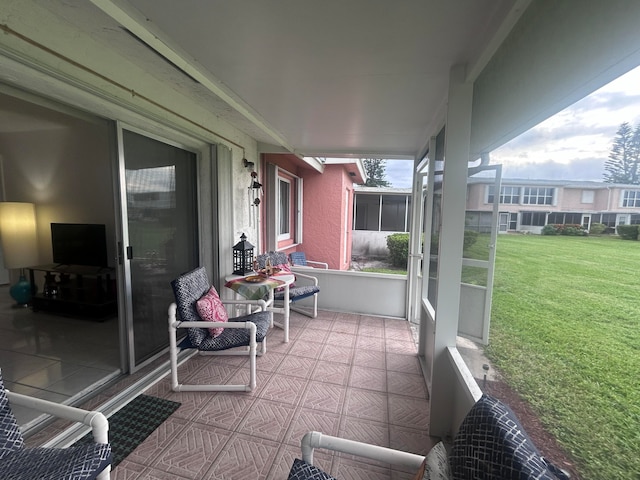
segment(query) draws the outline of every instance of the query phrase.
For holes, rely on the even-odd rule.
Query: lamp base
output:
[[[19,279],[17,283],[11,286],[9,292],[11,297],[16,301],[17,305],[23,307],[27,307],[32,296],[31,289],[31,284],[26,280],[25,276],[21,274]]]

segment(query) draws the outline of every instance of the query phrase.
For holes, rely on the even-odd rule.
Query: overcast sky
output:
[[[640,124],[640,67],[628,73],[533,128],[491,153],[491,164],[503,164],[503,178],[589,180],[602,181],[604,172],[604,163],[608,156],[618,128],[624,121],[634,126]],[[395,187],[404,188],[411,188],[411,162],[387,160],[386,167],[387,180]]]

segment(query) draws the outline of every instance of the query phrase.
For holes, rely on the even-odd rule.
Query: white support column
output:
[[[437,301],[432,383],[430,403],[430,435],[443,437],[452,434],[455,403],[453,392],[454,379],[447,347],[455,347],[458,325],[466,196],[467,173],[470,150],[470,143],[473,83],[465,83],[465,65],[453,66],[450,72],[449,94],[446,127],[444,173],[442,197],[442,225],[439,250]]]

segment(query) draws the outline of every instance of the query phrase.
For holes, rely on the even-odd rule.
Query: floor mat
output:
[[[140,444],[179,407],[180,403],[142,394],[108,418],[109,424],[109,437],[112,453],[112,470]],[[91,432],[80,439],[77,444],[93,442]]]

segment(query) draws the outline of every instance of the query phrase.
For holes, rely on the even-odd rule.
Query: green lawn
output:
[[[640,479],[640,242],[625,241],[615,237],[573,237],[503,235],[498,238],[490,343],[486,353],[509,384],[529,401],[547,427],[576,460],[584,479]]]

